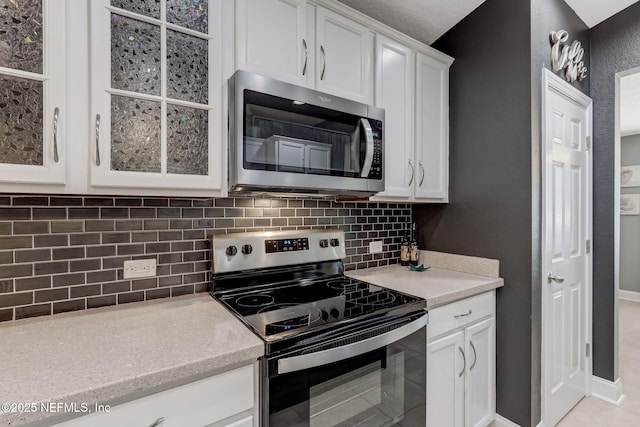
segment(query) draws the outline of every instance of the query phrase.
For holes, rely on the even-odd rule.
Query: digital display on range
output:
[[[309,250],[309,242],[308,238],[298,238],[294,239],[283,239],[265,240],[265,247],[266,253],[276,253],[294,251],[305,250]]]
[[[309,322],[309,314],[285,320],[283,320],[266,325],[265,331],[267,336],[294,329],[303,327],[308,326]]]

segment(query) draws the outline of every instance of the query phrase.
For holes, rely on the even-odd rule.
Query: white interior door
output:
[[[576,89],[549,72],[544,72],[543,85],[544,96],[543,119],[543,252],[542,312],[543,316],[542,348],[543,356],[542,376],[544,425],[553,426],[565,415],[587,394],[587,380],[591,374],[586,346],[589,341],[589,300],[591,292],[591,262],[587,247],[591,231],[591,162],[587,144],[590,140],[591,130],[591,100]]]

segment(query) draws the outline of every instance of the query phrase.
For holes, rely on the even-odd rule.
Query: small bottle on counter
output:
[[[416,235],[416,224],[414,221],[412,228],[412,232],[411,241],[409,245],[409,263],[412,265],[417,266],[419,262],[419,253]]]
[[[401,243],[400,252],[400,264],[403,266],[407,266],[409,265],[410,255],[410,243],[409,238],[407,233],[405,233],[403,239]]]

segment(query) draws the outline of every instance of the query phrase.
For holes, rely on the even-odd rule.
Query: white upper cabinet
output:
[[[416,172],[415,199],[422,201],[448,202],[449,168],[449,128],[448,124],[449,98],[448,90],[449,86],[449,65],[419,52],[417,56],[416,81],[416,111],[415,130],[416,134],[415,155],[417,165]]]
[[[67,114],[65,99],[65,0],[35,0],[27,2],[6,0],[0,3],[0,187],[5,191],[59,191],[64,188],[68,150],[65,121]]]
[[[185,7],[176,1],[153,1],[97,0],[91,2],[91,113],[90,186],[95,187],[114,187],[131,189],[135,192],[145,194],[152,190],[168,190],[189,189],[193,195],[199,190],[218,190],[222,188],[223,161],[221,143],[221,95],[220,37],[221,2],[196,2]]]
[[[385,110],[385,126],[384,130],[385,140],[384,154],[385,176],[385,192],[379,193],[378,198],[387,196],[392,197],[410,198],[412,195],[411,180],[415,179],[415,168],[413,164],[414,152],[415,83],[415,52],[410,47],[379,34],[376,38],[376,58],[375,73],[376,77],[375,92],[375,104]]]
[[[226,196],[227,156],[227,80],[238,68],[385,109],[385,190],[375,200],[419,202],[448,202],[448,67],[454,60],[334,0],[232,0],[189,2],[181,0],[97,0],[72,2],[65,0],[0,1],[0,184],[4,191],[50,193],[212,196]],[[296,161],[323,167],[330,161],[322,145],[302,148],[287,147]]]
[[[315,88],[320,91],[365,103],[371,103],[371,92],[373,71],[373,32],[366,27],[340,15],[318,6],[316,20],[316,47]]]
[[[376,43],[375,104],[385,109],[385,190],[371,199],[381,201],[436,202],[448,202],[449,152],[448,118],[449,88],[448,71],[453,59],[424,46],[413,47],[377,33]]]
[[[372,99],[373,63],[373,32],[365,26],[329,9],[301,0],[236,0],[235,5],[237,68],[242,69],[273,78],[361,102],[371,103]]]
[[[237,66],[242,69],[271,77],[297,85],[306,86],[310,68],[310,41],[307,37],[307,6],[305,0],[237,0],[236,8]]]

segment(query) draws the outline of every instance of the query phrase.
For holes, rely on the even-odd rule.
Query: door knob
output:
[[[548,275],[547,280],[550,285],[553,282],[559,283],[563,283],[565,279],[564,278],[563,276],[555,275],[554,275],[550,272]]]

